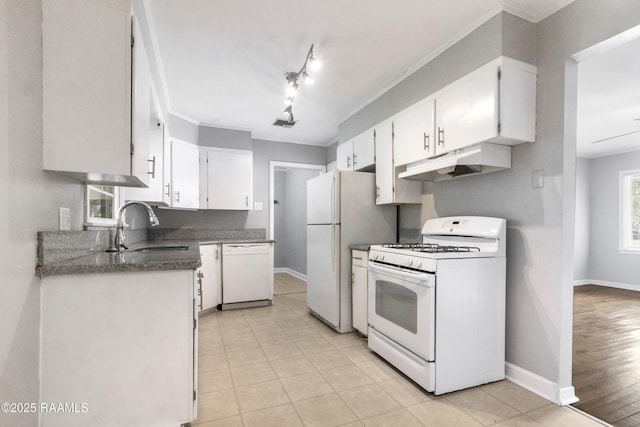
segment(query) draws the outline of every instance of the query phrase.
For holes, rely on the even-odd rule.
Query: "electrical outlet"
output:
[[[70,210],[69,208],[59,207],[59,230],[62,231],[69,231],[70,229]]]
[[[254,202],[254,210],[258,210],[259,211],[263,210],[263,203],[261,202]]]

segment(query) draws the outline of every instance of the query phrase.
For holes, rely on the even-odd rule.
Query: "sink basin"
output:
[[[171,245],[169,246],[153,246],[143,247],[130,250],[133,252],[149,252],[170,251],[181,251],[188,250],[190,246],[180,245]]]

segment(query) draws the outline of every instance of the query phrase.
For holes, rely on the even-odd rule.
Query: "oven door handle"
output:
[[[370,262],[368,267],[370,271],[391,275],[395,277],[399,277],[405,280],[428,287],[434,287],[435,283],[433,279],[434,275],[430,273],[420,272],[387,266],[382,265],[374,262]]]

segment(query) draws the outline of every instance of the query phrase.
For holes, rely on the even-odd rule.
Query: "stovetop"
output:
[[[380,245],[384,248],[405,250],[415,252],[429,253],[433,254],[438,253],[456,253],[479,252],[481,248],[470,246],[443,245],[432,243],[395,243],[393,244],[386,244]]]

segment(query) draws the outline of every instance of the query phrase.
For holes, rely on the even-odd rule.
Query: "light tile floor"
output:
[[[534,426],[582,427],[602,425],[567,407],[560,407],[506,380],[437,397],[423,391],[396,370],[368,350],[365,339],[353,334],[338,334],[307,313],[305,283],[283,273],[277,273],[273,306],[217,312],[199,318],[199,336],[198,417],[193,426],[278,426],[398,426],[471,427],[491,425],[515,427]]]

